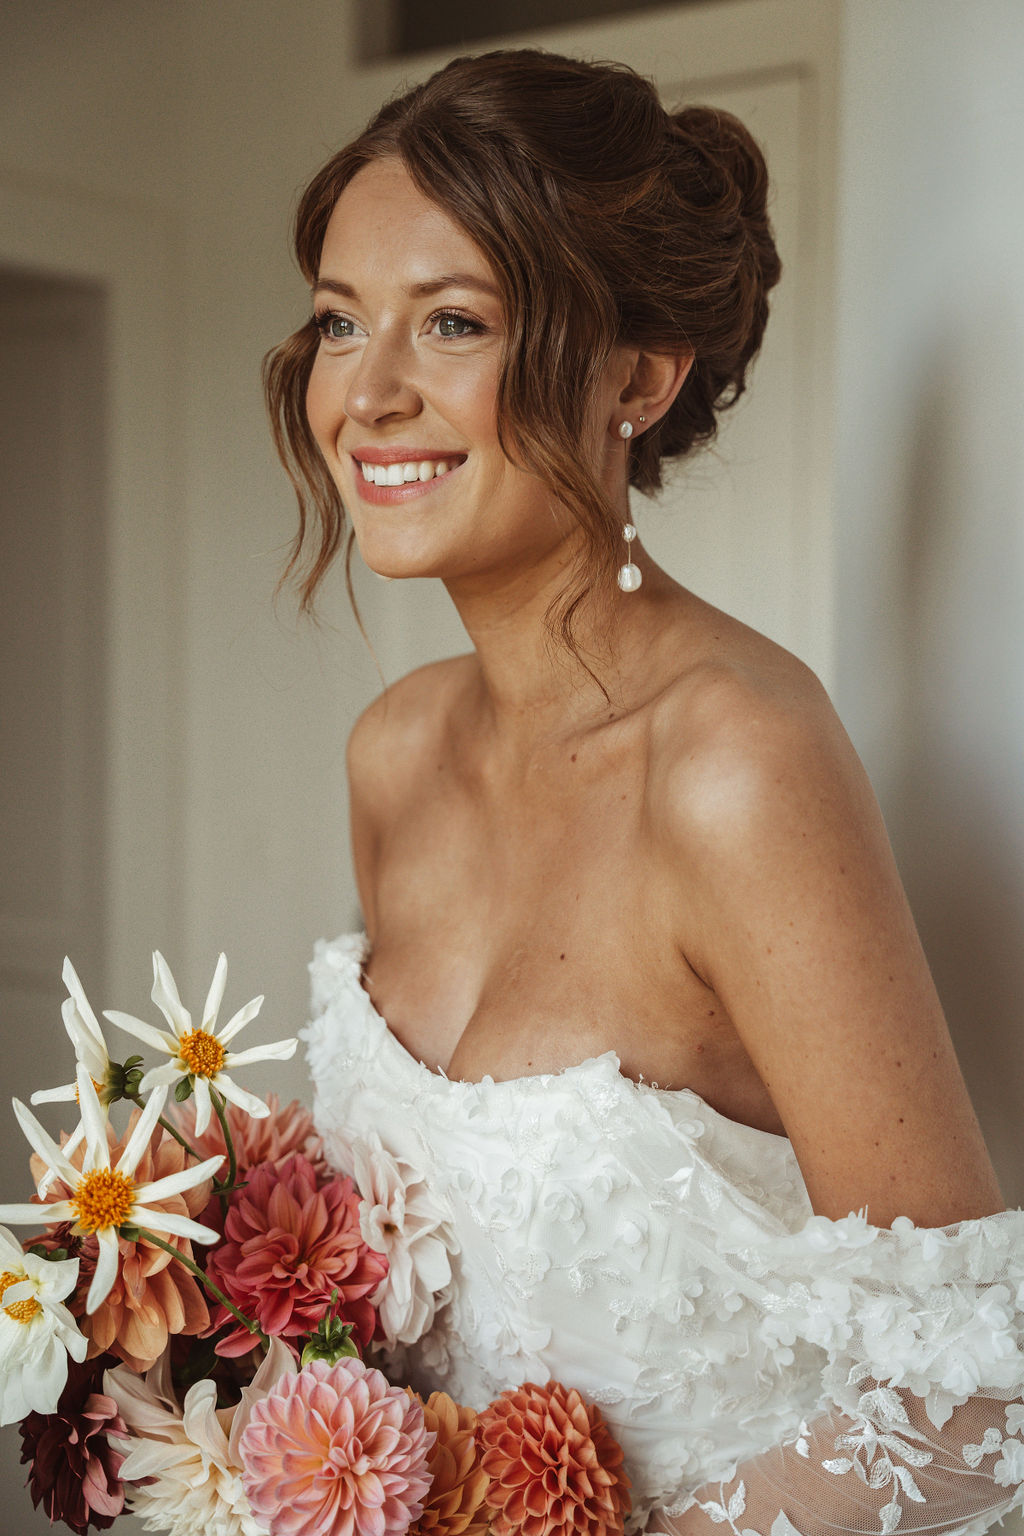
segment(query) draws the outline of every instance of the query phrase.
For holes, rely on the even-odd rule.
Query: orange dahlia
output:
[[[477,1414],[471,1408],[460,1405],[443,1392],[435,1392],[422,1404],[426,1428],[436,1436],[428,1457],[428,1470],[432,1480],[429,1494],[425,1496],[422,1514],[411,1526],[409,1536],[487,1536],[489,1512],[484,1502],[489,1480],[480,1463],[475,1436]]]
[[[532,1383],[507,1391],[479,1415],[477,1427],[482,1467],[491,1479],[487,1494],[495,1536],[559,1536],[563,1532],[579,1536],[621,1536],[630,1503],[622,1452],[596,1407],[585,1403],[578,1392],[553,1381],[541,1387]]]

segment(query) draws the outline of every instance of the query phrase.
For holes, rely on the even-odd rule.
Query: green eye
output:
[[[438,315],[436,322],[439,336],[443,339],[459,339],[478,333],[481,329],[480,325],[467,317],[456,312],[445,312]]]
[[[332,312],[325,312],[314,317],[315,323],[323,339],[334,341],[351,338],[354,333],[354,326],[351,320],[339,314]]]

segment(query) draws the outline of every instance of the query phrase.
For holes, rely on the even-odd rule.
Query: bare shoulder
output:
[[[724,646],[685,666],[657,704],[652,716],[649,785],[652,816],[660,834],[679,849],[705,853],[713,846],[742,855],[755,856],[759,837],[770,823],[776,835],[801,831],[809,816],[839,812],[877,818],[877,809],[864,771],[822,683],[807,665],[774,643],[735,624]]]
[[[435,751],[468,684],[473,668],[472,656],[461,656],[423,665],[386,688],[359,716],[350,734],[347,755],[350,783],[353,791],[370,799],[387,801],[415,778],[425,757]]]
[[[1000,1196],[960,1074],[879,810],[863,768],[819,682],[799,661],[741,627],[720,626],[719,644],[684,668],[653,709],[647,778],[650,816],[677,920],[676,941],[691,966],[721,1000],[794,1145],[816,1210],[833,1217],[867,1206],[883,1226],[900,1213],[928,1226],[1000,1209]]]

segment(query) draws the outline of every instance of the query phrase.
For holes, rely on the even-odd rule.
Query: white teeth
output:
[[[364,461],[359,464],[365,481],[380,486],[396,487],[415,481],[425,482],[445,474],[457,466],[456,462],[448,460],[431,461],[430,460],[401,462],[388,465],[374,464]]]

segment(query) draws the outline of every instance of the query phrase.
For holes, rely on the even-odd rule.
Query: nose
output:
[[[400,419],[414,417],[422,408],[422,399],[413,379],[413,362],[408,350],[399,339],[385,333],[368,337],[360,352],[358,364],[350,379],[345,399],[345,412],[348,417],[365,425],[377,425],[393,417]]]

